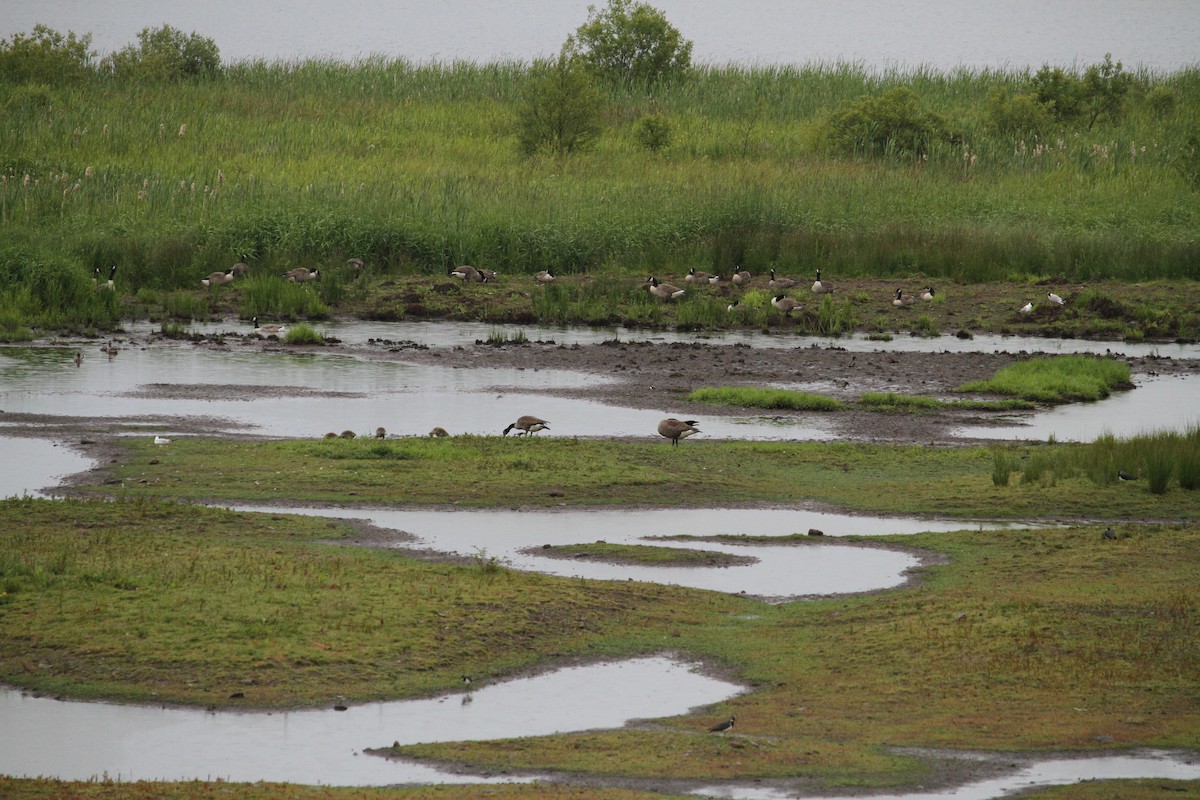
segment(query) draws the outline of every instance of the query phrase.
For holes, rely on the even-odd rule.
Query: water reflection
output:
[[[1090,442],[1106,434],[1122,438],[1165,430],[1182,431],[1200,424],[1200,376],[1159,376],[1155,377],[1139,377],[1135,390],[1117,392],[1102,401],[1091,403],[1075,403],[1040,411],[1021,419],[1008,418],[1008,425],[965,427],[952,430],[951,435],[960,438],[1047,440],[1052,437],[1057,441]]]
[[[1133,754],[1044,760],[1004,776],[980,781],[940,791],[893,794],[854,795],[871,800],[987,800],[1009,796],[1043,786],[1071,784],[1091,780],[1150,779],[1193,780],[1200,779],[1200,763],[1192,755],[1155,751],[1141,751]],[[702,796],[743,800],[785,800],[796,796],[793,792],[755,787],[722,786],[706,787],[694,793]],[[845,795],[812,796],[808,800],[846,800]]]
[[[417,541],[403,544],[464,557],[496,558],[516,569],[595,580],[637,580],[767,598],[779,602],[805,596],[861,592],[901,585],[919,561],[914,555],[887,549],[809,542],[789,546],[658,540],[651,538],[684,534],[696,536],[740,535],[781,536],[817,529],[832,537],[851,534],[870,535],[958,530],[978,526],[974,522],[843,515],[783,509],[709,509],[546,511],[444,511],[353,509],[302,509],[238,505],[237,510],[294,513],[367,520],[379,527],[413,534]],[[658,545],[718,552],[751,559],[751,564],[691,567],[614,564],[582,559],[553,559],[542,553],[543,548],[601,541],[611,544]],[[988,523],[988,529],[1008,526]]]
[[[430,767],[361,754],[364,749],[423,742],[478,740],[544,735],[597,728],[619,728],[632,719],[672,716],[735,696],[742,688],[698,673],[693,665],[655,657],[559,670],[543,675],[473,688],[471,703],[462,703],[462,695],[352,706],[347,711],[225,712],[56,700],[29,696],[14,690],[0,690],[0,716],[7,731],[21,734],[0,737],[0,774],[85,781],[103,776],[113,780],[217,780],[358,786],[404,783],[476,783],[500,780],[450,774]]]
[[[47,497],[53,495],[53,488],[61,483],[66,476],[86,470],[91,466],[90,460],[60,443],[41,439],[0,436],[0,453],[4,454],[0,461],[0,498],[19,496]]]
[[[757,348],[788,349],[814,347],[839,348],[855,352],[979,352],[983,353],[1112,354],[1131,357],[1157,356],[1179,358],[1200,358],[1200,344],[1139,343],[982,334],[964,340],[952,335],[925,337],[903,334],[886,341],[868,338],[866,334],[831,337],[762,332],[758,330],[684,332],[614,327],[564,327],[455,322],[400,322],[336,321],[310,323],[323,334],[348,344],[406,342],[436,348],[467,346],[499,335],[510,340],[521,335],[533,342],[552,342],[562,346],[598,344],[608,341],[671,343],[705,343],[717,345],[743,345]],[[187,330],[206,335],[250,333],[245,322],[232,321],[192,322]],[[145,336],[160,332],[160,324],[132,323],[126,326],[128,333]]]

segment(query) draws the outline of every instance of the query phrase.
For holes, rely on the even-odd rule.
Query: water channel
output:
[[[362,750],[387,744],[528,736],[623,725],[634,720],[676,715],[735,696],[742,688],[701,675],[693,666],[661,657],[563,670],[488,686],[466,695],[357,706],[344,711],[222,712],[62,701],[0,689],[0,719],[24,735],[0,742],[0,774],[65,778],[262,780],[337,785],[479,782],[483,779],[365,755]],[[757,596],[773,602],[896,586],[918,562],[908,553],[837,543],[838,536],[955,530],[976,526],[960,521],[859,517],[784,509],[709,509],[614,511],[401,511],[354,509],[278,509],[261,506],[242,510],[286,511],[363,519],[417,537],[410,545],[463,555],[496,557],[514,568],[596,580],[644,580]],[[493,432],[532,400],[556,407],[538,388],[585,386],[604,379],[567,372],[412,367],[346,356],[220,351],[181,346],[124,349],[115,360],[92,356],[77,368],[71,358],[78,343],[62,342],[59,346],[0,350],[0,406],[4,411],[135,420],[212,417],[217,430],[248,430],[267,436],[321,435],[335,409],[346,427],[369,429],[399,403],[419,420],[414,434],[435,420],[431,410],[473,394],[498,408],[478,432]],[[896,795],[903,800],[992,798],[1029,786],[1118,777],[1200,778],[1200,766],[1181,755],[1153,751],[1085,759],[1049,759],[992,779],[941,792]],[[53,485],[89,463],[65,445],[44,439],[5,436],[0,414],[0,496],[53,493]],[[749,563],[731,567],[665,568],[546,558],[543,546],[599,541],[695,548],[746,557]],[[1139,390],[1090,406],[1091,411],[1112,403],[1114,419],[1167,409],[1171,424],[1194,424],[1196,390],[1191,378],[1139,380]],[[421,340],[429,346],[464,346],[490,334],[476,327],[366,326],[330,326],[343,341]],[[262,401],[227,396],[209,401],[185,391],[154,400],[142,390],[149,384],[210,387],[271,386],[305,389],[295,397]],[[804,533],[814,527],[831,538],[783,546],[667,540],[658,537]],[[704,430],[728,438],[819,438],[792,427],[782,433],[752,419]],[[588,420],[601,432],[645,423],[631,411],[590,404]],[[715,797],[775,800],[788,794],[758,787],[721,786],[697,791]],[[528,338],[551,337],[564,344],[614,338],[612,331],[539,331]],[[746,334],[719,343],[768,347],[828,345]],[[867,348],[952,345],[907,338],[885,343],[847,338],[831,346]],[[975,340],[977,348],[1046,350],[1046,341]],[[1173,345],[1154,353],[1196,359],[1198,348]],[[560,419],[571,420],[573,401],[562,401]],[[1064,351],[1104,344],[1061,342]],[[1062,440],[1067,428],[1058,420],[1053,433]],[[485,780],[523,780],[516,775]]]

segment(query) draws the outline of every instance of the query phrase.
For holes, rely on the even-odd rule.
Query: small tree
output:
[[[692,42],[684,39],[678,29],[671,25],[663,13],[646,3],[632,0],[609,0],[608,6],[602,11],[593,6],[588,6],[589,18],[567,41],[566,47],[581,56],[604,79],[619,85],[647,88],[660,81],[677,80],[685,74],[691,63]]]
[[[599,118],[603,107],[603,100],[588,71],[578,58],[564,48],[556,59],[536,61],[532,67],[529,90],[519,112],[519,148],[527,156],[544,150],[563,155],[589,147],[600,134]]]
[[[169,81],[190,78],[200,78],[216,76],[220,71],[219,48],[213,40],[193,32],[190,36],[168,24],[158,29],[144,28],[138,35],[139,44],[131,45],[109,56],[108,63],[114,75],[120,78]]]
[[[673,131],[670,120],[661,113],[655,112],[640,118],[634,125],[634,134],[638,142],[645,150],[657,153],[667,148],[671,143]]]
[[[1089,114],[1088,128],[1091,129],[1100,116],[1107,115],[1113,122],[1118,119],[1123,108],[1124,101],[1132,82],[1132,75],[1124,71],[1121,62],[1113,63],[1111,54],[1106,54],[1104,61],[1088,68],[1082,80],[1082,89],[1083,103]]]
[[[96,53],[90,50],[91,34],[86,34],[77,38],[75,32],[69,32],[66,36],[44,25],[37,24],[30,35],[15,33],[9,41],[0,41],[0,80],[37,83],[54,85],[81,81],[91,73]]]
[[[998,88],[989,96],[988,111],[990,122],[1001,133],[1017,136],[1033,136],[1042,134],[1051,128],[1054,119],[1049,109],[1032,94],[1020,94],[1010,95],[1006,88]]]
[[[1047,108],[1057,121],[1064,122],[1072,120],[1079,116],[1083,102],[1081,85],[1079,79],[1058,67],[1052,68],[1048,65],[1044,65],[1033,78],[1033,89],[1037,100]]]

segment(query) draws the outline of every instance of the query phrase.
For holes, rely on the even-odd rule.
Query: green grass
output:
[[[902,395],[895,393],[876,393],[868,392],[859,396],[857,403],[868,408],[889,411],[925,412],[952,409],[980,411],[1003,411],[1026,410],[1037,407],[1033,402],[1016,399],[994,400],[970,400],[944,401],[931,397]]]
[[[310,325],[302,323],[289,328],[283,338],[283,341],[288,344],[324,344],[324,337],[314,328]]]
[[[103,474],[84,492],[218,501],[341,503],[350,495],[359,503],[394,505],[454,504],[469,507],[558,506],[565,495],[575,504],[612,507],[642,505],[650,496],[667,505],[737,505],[768,502],[793,503],[803,497],[863,513],[924,514],[1005,519],[1040,518],[1052,513],[1093,518],[1200,519],[1200,506],[1192,492],[1171,490],[1161,495],[1150,492],[1146,481],[1116,482],[1116,467],[1138,472],[1138,455],[1162,446],[1153,435],[1120,442],[1111,480],[1098,480],[1091,464],[1109,459],[1105,444],[1024,445],[1011,450],[1027,476],[1037,464],[1060,465],[1051,484],[1029,481],[1013,488],[993,485],[993,449],[982,447],[936,449],[854,443],[801,443],[690,441],[675,449],[660,441],[637,443],[543,437],[527,439],[459,435],[445,440],[416,437],[391,440],[235,441],[176,439],[168,450],[144,441],[121,442],[126,455],[110,468],[116,484],[103,483]],[[1183,453],[1195,439],[1166,436]],[[455,476],[486,473],[488,480],[464,483]]]
[[[1037,357],[1001,368],[992,378],[962,385],[956,390],[964,392],[983,392],[1011,395],[1032,401],[1058,403],[1077,401],[1092,401],[1106,398],[1113,390],[1131,388],[1129,365],[1111,358],[1104,358],[1081,355]]]
[[[615,644],[611,634],[628,624],[647,632],[732,605],[719,595],[675,591],[645,583],[582,582],[496,568],[483,562],[461,566],[414,561],[393,550],[328,544],[353,535],[347,526],[319,519],[245,513],[143,500],[116,503],[24,500],[0,501],[0,682],[46,692],[147,702],[229,705],[232,692],[243,691],[245,706],[268,707],[326,704],[339,695],[358,701],[446,691],[458,685],[461,673],[494,677],[560,656],[630,653],[630,644]],[[660,602],[670,595],[672,610],[664,617]],[[693,610],[674,606],[686,596]]]
[[[621,564],[642,564],[684,566],[728,566],[747,562],[745,558],[722,552],[663,546],[615,544],[600,541],[588,544],[562,545],[540,550],[539,554],[550,557],[571,558],[583,558]]]
[[[1022,71],[889,72],[881,75],[847,65],[699,68],[689,80],[647,94],[614,92],[597,149],[566,160],[520,158],[515,147],[516,112],[530,72],[520,63],[441,65],[370,59],[357,62],[247,63],[229,66],[220,80],[135,86],[104,78],[50,89],[52,111],[16,103],[0,138],[8,178],[0,186],[0,217],[17,262],[51,277],[29,303],[0,265],[0,305],[18,306],[27,326],[70,326],[93,320],[110,324],[117,309],[67,301],[65,294],[90,287],[92,267],[119,263],[118,292],[198,290],[198,279],[241,260],[251,266],[239,313],[291,319],[319,315],[352,301],[359,290],[341,266],[350,255],[367,260],[374,281],[405,275],[440,276],[462,262],[498,269],[509,278],[548,268],[563,276],[612,269],[682,275],[690,265],[726,273],[736,263],[761,276],[770,268],[806,276],[819,266],[829,279],[923,275],[938,282],[1029,281],[1049,276],[1086,284],[1200,278],[1200,217],[1191,183],[1177,170],[1200,114],[1197,70],[1142,75],[1120,122],[1064,132],[1031,153],[987,124],[987,98],[995,88],[1018,90],[1029,77]],[[834,154],[823,145],[822,124],[840,104],[904,84],[953,122],[961,142],[935,147],[919,166],[903,158],[866,159]],[[1153,337],[1186,335],[1191,323],[1148,302],[1124,303],[1134,326],[1108,329]],[[656,156],[640,148],[633,130],[651,102],[677,133],[670,151]],[[852,304],[830,298],[793,325],[831,334],[856,326]],[[252,285],[254,275],[273,277],[293,266],[321,267],[323,277],[302,296]],[[683,325],[719,324],[726,304],[707,301],[685,306]],[[1158,85],[1177,92],[1176,110],[1161,117],[1143,99]],[[564,311],[547,291],[542,320]],[[978,159],[971,176],[962,174],[964,146]],[[918,329],[945,329],[938,308]],[[0,83],[0,105],[23,87]],[[588,305],[595,322],[613,314],[601,304]],[[1078,312],[1074,299],[1057,319],[1069,323]],[[640,308],[642,323],[653,323],[653,306]]]
[[[694,390],[687,395],[686,399],[694,402],[703,402],[716,405],[772,409],[782,409],[825,412],[842,410],[845,406],[844,402],[831,397],[810,393],[788,390],[745,387],[708,387]]]

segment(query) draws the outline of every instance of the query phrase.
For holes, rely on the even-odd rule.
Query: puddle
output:
[[[857,352],[884,351],[921,352],[1021,352],[1119,354],[1129,356],[1157,355],[1178,358],[1200,358],[1200,344],[1150,343],[1132,343],[1020,336],[978,335],[971,339],[960,339],[953,335],[926,337],[898,334],[890,341],[872,340],[861,334],[841,337],[804,336],[785,333],[764,333],[760,331],[684,332],[631,329],[620,327],[556,327],[457,322],[316,322],[310,324],[324,335],[335,337],[348,344],[365,344],[371,339],[398,342],[412,342],[431,347],[464,346],[487,340],[495,334],[510,338],[523,335],[530,341],[552,341],[561,345],[596,344],[617,339],[630,342],[700,342],[722,345],[740,344],[760,348],[835,347]],[[234,333],[245,334],[251,331],[249,323],[233,319],[217,322],[192,323],[187,330],[205,334]],[[161,323],[129,323],[125,330],[142,335],[160,332]]]
[[[779,602],[806,596],[872,591],[901,585],[919,562],[914,556],[893,550],[818,542],[790,546],[742,545],[709,542],[657,541],[646,537],[686,534],[700,536],[752,534],[778,536],[818,529],[830,537],[852,534],[872,535],[957,530],[980,527],[972,522],[853,516],[777,509],[716,509],[544,511],[398,511],[367,509],[310,509],[236,505],[237,510],[366,519],[378,527],[410,533],[418,540],[401,545],[479,559],[496,559],[514,569],[595,580],[636,580],[766,598]],[[721,552],[753,559],[753,564],[690,567],[613,564],[585,559],[560,559],[538,555],[543,545],[559,546],[600,541],[616,544],[658,545]]]
[[[92,464],[90,460],[66,446],[46,440],[20,437],[0,437],[0,453],[4,454],[0,461],[0,498],[19,497],[27,495],[37,497],[52,496],[54,487],[60,484],[65,477],[91,468]]]
[[[1013,773],[941,791],[898,794],[858,794],[851,796],[857,800],[987,800],[1009,796],[1038,787],[1070,784],[1092,780],[1151,779],[1200,780],[1200,763],[1194,756],[1157,751],[1140,751],[1133,754],[1084,758],[1068,758],[1040,761]],[[796,793],[752,787],[707,787],[693,792],[701,796],[742,800],[781,800],[797,797]],[[808,800],[850,800],[848,795],[824,795],[820,797],[802,795]]]
[[[1092,403],[1077,403],[1037,412],[1013,425],[1000,427],[980,426],[955,429],[950,435],[961,438],[1048,440],[1052,435],[1056,441],[1090,442],[1107,433],[1120,438],[1167,430],[1183,431],[1200,425],[1200,375],[1178,376],[1139,377],[1136,389],[1115,393],[1107,399]]]
[[[0,689],[0,716],[8,730],[21,735],[0,737],[0,774],[73,780],[216,780],[358,786],[406,783],[479,783],[518,778],[487,779],[451,774],[426,766],[362,754],[363,749],[424,742],[498,739],[620,727],[631,720],[681,715],[696,707],[719,702],[741,693],[742,687],[698,674],[693,666],[657,656],[575,668],[475,688],[467,704],[462,695],[351,706],[347,711],[223,712],[34,698],[12,689]]]

